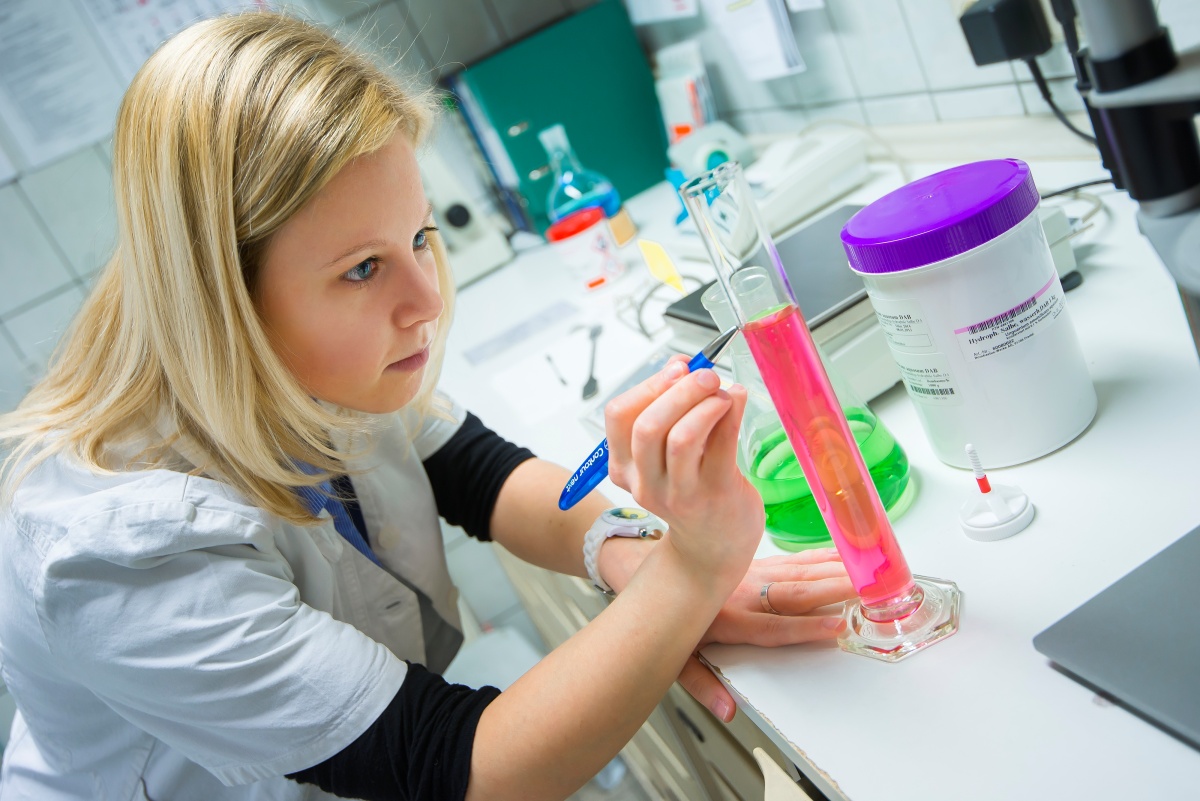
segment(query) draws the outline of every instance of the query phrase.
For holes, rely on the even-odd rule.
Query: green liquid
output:
[[[784,430],[781,425],[754,445],[748,478],[762,496],[765,508],[767,532],[778,546],[791,552],[833,545],[828,530]],[[860,408],[845,409],[848,422],[889,518],[894,519],[908,509],[914,494],[915,484],[910,483],[910,469],[907,456],[883,424],[878,422],[872,427],[873,415]]]

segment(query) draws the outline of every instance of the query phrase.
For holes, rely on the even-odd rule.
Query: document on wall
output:
[[[17,172],[13,164],[4,150],[0,147],[0,187],[16,178]]]
[[[106,136],[112,129],[121,94],[121,86],[85,24],[72,7],[40,0],[0,0],[0,115],[22,154],[33,169]]]
[[[793,12],[812,10],[819,10],[824,8],[825,4],[824,0],[787,0],[788,9]]]
[[[101,42],[126,83],[130,80],[145,61],[161,43],[193,22],[226,13],[253,8],[266,8],[270,4],[265,0],[74,0],[77,6],[95,28]]]
[[[633,25],[640,25],[698,16],[698,0],[625,0]]]
[[[748,79],[762,81],[782,77],[804,71],[806,66],[799,52],[784,0],[702,0],[704,12],[711,26],[717,29]]]

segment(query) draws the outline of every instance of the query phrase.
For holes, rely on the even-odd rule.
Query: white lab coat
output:
[[[3,801],[130,801],[302,800],[330,798],[318,788],[282,777],[321,762],[349,745],[377,718],[396,694],[407,672],[403,660],[426,661],[418,602],[412,590],[362,556],[339,535],[328,517],[318,526],[294,526],[247,504],[226,484],[171,469],[96,476],[61,458],[53,458],[29,475],[0,519],[0,671],[19,708],[0,778]],[[444,621],[460,628],[433,496],[421,461],[444,445],[465,416],[455,405],[448,420],[397,413],[380,436],[378,445],[352,468],[370,468],[353,479],[373,548],[384,565],[426,594]]]

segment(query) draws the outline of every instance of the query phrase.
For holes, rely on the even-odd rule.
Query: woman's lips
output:
[[[388,365],[387,369],[406,372],[411,372],[419,369],[425,365],[429,358],[429,348],[428,346],[411,356]]]

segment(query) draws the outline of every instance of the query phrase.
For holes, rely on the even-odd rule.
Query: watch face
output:
[[[649,513],[642,509],[631,507],[616,507],[608,510],[604,513],[606,517],[611,519],[612,522],[634,522],[648,520],[650,517]]]

